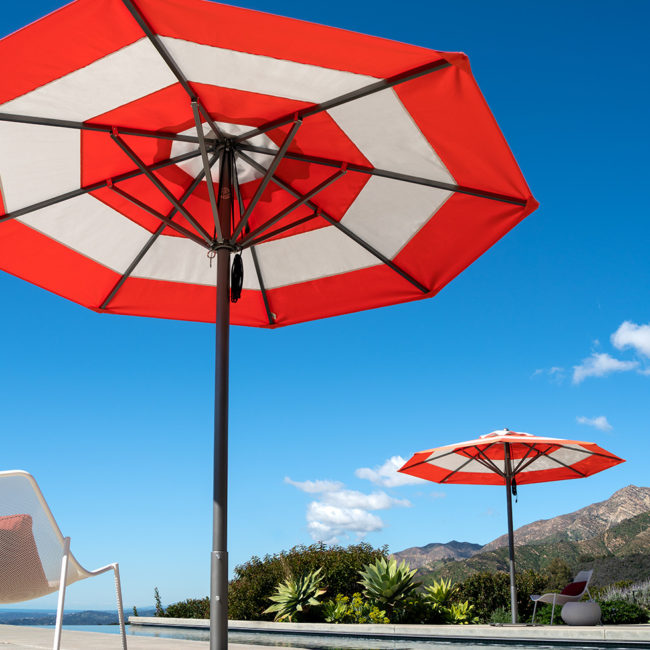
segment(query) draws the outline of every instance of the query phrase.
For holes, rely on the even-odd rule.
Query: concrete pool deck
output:
[[[54,628],[41,628],[22,626],[0,625],[0,649],[5,650],[52,650]],[[64,629],[61,640],[61,650],[121,650],[121,640],[118,634],[87,632]],[[128,635],[127,642],[129,650],[202,650],[208,647],[208,642],[183,640],[165,638]],[[275,647],[271,648],[266,646],[230,643],[229,647],[233,650],[279,650]]]
[[[579,644],[584,643],[597,647],[624,644],[631,646],[650,648],[650,624],[640,625],[579,626],[483,625],[378,625],[310,623],[281,623],[250,621],[229,621],[229,630],[241,632],[298,634],[305,635],[305,644],[311,635],[325,635],[374,638],[450,641],[517,641],[542,643],[554,641],[565,644]],[[147,617],[128,617],[132,625],[202,629],[209,629],[208,620]]]

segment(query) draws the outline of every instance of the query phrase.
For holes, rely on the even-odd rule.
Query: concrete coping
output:
[[[632,625],[587,626],[537,625],[410,625],[384,624],[281,623],[258,621],[231,621],[228,626],[230,631],[361,637],[402,639],[496,641],[500,640],[538,642],[555,641],[561,643],[626,643],[634,646],[650,648],[650,624]],[[210,620],[157,617],[138,617],[130,616],[128,621],[134,625],[203,629],[209,629]]]

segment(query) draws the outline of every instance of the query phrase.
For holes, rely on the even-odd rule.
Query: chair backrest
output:
[[[580,571],[575,577],[573,582],[586,582],[586,586],[588,586],[590,580],[593,573],[593,569],[589,570]]]
[[[58,590],[60,582],[61,562],[64,550],[64,538],[35,480],[29,473],[19,470],[0,472],[0,603],[20,602],[39,597]],[[88,577],[87,573],[70,553],[66,584]]]

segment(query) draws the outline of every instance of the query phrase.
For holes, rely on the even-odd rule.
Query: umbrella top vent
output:
[[[491,432],[487,434],[483,434],[478,438],[482,439],[507,436],[521,436],[534,437],[534,435],[529,433],[512,431],[506,428],[502,429]]]

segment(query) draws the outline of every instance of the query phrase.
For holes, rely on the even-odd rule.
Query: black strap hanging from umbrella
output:
[[[511,490],[512,496],[516,497],[515,498],[515,502],[518,502],[517,493],[517,485],[515,477],[513,476],[511,480]]]
[[[240,253],[237,253],[233,258],[231,272],[231,302],[236,303],[240,298],[243,286],[243,275],[244,275],[242,258]]]

